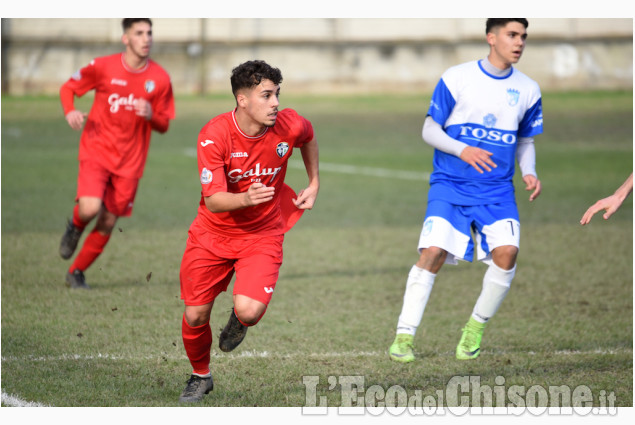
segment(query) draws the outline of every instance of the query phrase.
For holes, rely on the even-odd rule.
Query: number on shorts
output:
[[[507,220],[510,225],[512,235],[515,235],[514,230],[514,222],[511,220]]]

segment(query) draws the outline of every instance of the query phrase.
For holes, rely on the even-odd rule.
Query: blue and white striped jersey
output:
[[[493,153],[492,159],[498,167],[482,174],[456,156],[435,149],[433,162],[434,168],[430,181],[429,199],[441,199],[457,205],[482,205],[514,200],[514,189],[512,180],[514,175],[517,143],[518,137],[532,137],[543,132],[541,92],[537,83],[515,68],[505,78],[488,74],[478,61],[471,61],[448,69],[442,76],[434,91],[428,113],[435,121],[441,125],[449,136],[469,145],[484,149]]]

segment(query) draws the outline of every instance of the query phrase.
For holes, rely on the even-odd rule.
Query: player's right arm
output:
[[[74,130],[80,130],[88,114],[75,109],[74,108],[74,92],[69,83],[67,82],[60,88],[60,98],[65,115],[65,118],[70,127]]]
[[[75,109],[74,104],[74,100],[75,96],[80,97],[95,87],[94,83],[96,76],[95,61],[93,60],[90,64],[74,73],[60,88],[60,98],[66,121],[73,130],[80,130],[88,114]]]
[[[447,135],[439,123],[437,123],[429,114],[424,122],[422,136],[425,142],[436,149],[458,157],[462,160],[470,165],[482,174],[484,169],[489,172],[493,168],[498,167],[490,157],[494,154],[486,150],[468,145],[453,138]]]
[[[86,118],[88,114],[77,110],[73,110],[66,114],[65,118],[70,127],[74,130],[79,130],[81,129]]]
[[[228,191],[226,162],[231,150],[226,141],[232,138],[224,129],[223,121],[217,118],[206,125],[199,134],[197,142],[197,157],[202,193],[205,205],[209,211],[216,213],[233,211],[261,204],[273,200],[275,188],[266,186],[259,182],[252,183],[246,191],[236,193]]]
[[[274,195],[275,187],[268,187],[261,183],[257,182],[251,185],[246,192],[238,193],[234,193],[219,191],[210,196],[204,197],[205,205],[210,211],[215,213],[232,211],[258,205],[272,200]]]

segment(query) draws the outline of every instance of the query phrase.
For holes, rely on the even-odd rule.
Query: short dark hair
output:
[[[236,96],[238,91],[242,89],[249,89],[260,84],[263,79],[268,79],[278,86],[282,81],[282,75],[280,70],[271,66],[262,60],[254,60],[245,62],[239,65],[232,70],[232,74],[230,80],[233,94]]]
[[[130,27],[131,29],[132,25],[138,22],[145,22],[152,26],[152,22],[150,18],[124,18],[122,21],[122,28],[125,33]]]
[[[522,24],[527,29],[529,24],[527,18],[488,18],[486,22],[486,34],[491,33],[494,28],[498,27],[502,27],[506,25],[510,22],[518,22]]]

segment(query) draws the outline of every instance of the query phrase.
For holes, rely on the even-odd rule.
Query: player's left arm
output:
[[[316,139],[313,139],[309,142],[304,144],[300,149],[301,153],[308,177],[309,183],[307,187],[299,193],[297,199],[293,201],[299,209],[312,209],[315,203],[319,190],[320,183],[319,180],[319,151],[318,144]]]
[[[530,202],[537,198],[541,192],[541,183],[537,176],[535,168],[535,149],[533,137],[522,137],[518,139],[517,150],[517,157],[523,180],[526,186],[525,190],[531,192],[529,199]]]
[[[538,179],[535,167],[536,161],[536,156],[534,142],[534,136],[543,133],[543,124],[542,101],[540,90],[537,84],[534,84],[529,100],[527,109],[525,115],[519,124],[518,132],[517,151],[517,158],[522,175],[523,180],[526,186],[526,191],[531,192],[529,199],[530,202],[536,199],[540,194],[542,189],[540,180]]]

